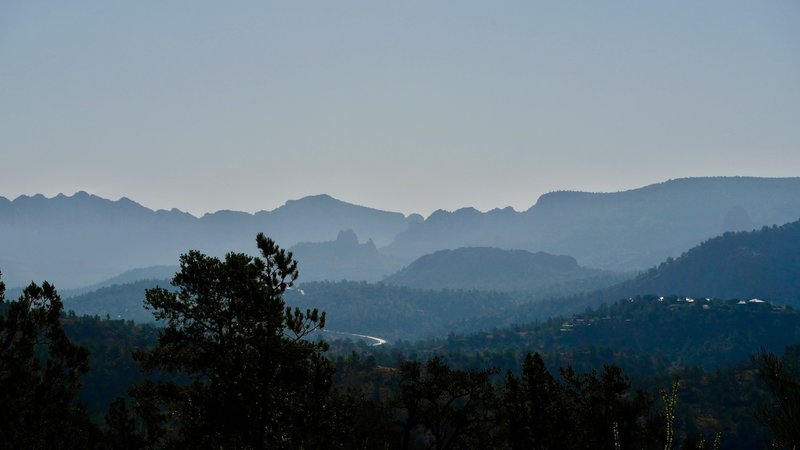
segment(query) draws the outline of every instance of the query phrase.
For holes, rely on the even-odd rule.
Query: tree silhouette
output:
[[[561,369],[561,376],[564,381],[566,398],[565,402],[571,410],[571,420],[574,432],[570,436],[570,448],[613,449],[617,437],[626,447],[641,448],[660,442],[662,437],[659,432],[661,425],[660,418],[649,416],[654,400],[640,388],[631,392],[631,383],[619,367],[614,365],[604,365],[601,374],[594,370],[588,373],[577,374],[570,365]]]
[[[303,311],[286,307],[282,297],[298,277],[297,264],[288,253],[260,233],[256,241],[262,257],[253,257],[239,253],[228,253],[223,260],[192,251],[180,257],[180,270],[171,281],[179,292],[172,292],[159,287],[147,290],[145,303],[166,326],[159,334],[157,348],[135,354],[144,369],[161,371],[183,377],[184,382],[143,383],[134,389],[134,408],[145,423],[151,445],[160,441],[193,447],[248,448],[315,448],[325,446],[314,436],[327,436],[336,416],[325,413],[331,390],[332,366],[320,353],[328,348],[324,342],[307,339],[309,334],[324,326],[325,314],[314,309]]]
[[[420,362],[408,361],[402,362],[399,369],[400,379],[397,396],[392,402],[400,415],[401,440],[400,449],[420,448],[442,450],[451,449],[491,448],[495,439],[494,432],[496,421],[494,416],[495,408],[495,393],[489,379],[493,372],[489,370],[477,371],[464,371],[452,369],[439,357],[433,357],[423,366]]]
[[[5,285],[0,283],[0,448],[89,448],[97,432],[77,397],[81,388],[81,376],[89,370],[88,350],[71,343],[61,325],[62,302],[54,287],[45,281],[40,287],[34,283],[25,288],[19,300],[5,303]]]
[[[536,353],[527,355],[524,361],[521,377],[517,378],[510,371],[507,376],[504,392],[504,416],[508,432],[509,447],[513,449],[550,449],[562,447],[567,442],[571,425],[562,387],[547,369],[540,355]]]
[[[760,378],[764,381],[772,395],[773,402],[768,405],[763,405],[757,412],[757,416],[771,428],[776,444],[790,448],[797,448],[800,444],[800,347],[787,347],[783,358],[771,353],[763,351],[754,357]]]

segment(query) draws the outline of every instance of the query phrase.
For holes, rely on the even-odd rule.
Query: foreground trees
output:
[[[5,285],[0,281],[0,448],[90,448],[98,437],[96,429],[78,398],[81,385],[80,377],[88,371],[88,353],[86,349],[72,344],[62,329],[60,318],[63,306],[61,300],[54,287],[45,281],[41,286],[31,283],[17,301],[5,303]]]
[[[230,253],[222,260],[193,251],[181,257],[179,270],[172,282],[179,292],[157,288],[146,291],[146,304],[166,326],[159,334],[157,348],[136,354],[143,368],[173,375],[186,382],[147,382],[134,389],[134,408],[145,423],[150,445],[174,445],[205,448],[315,448],[324,446],[319,437],[330,436],[337,418],[336,411],[330,411],[332,365],[320,353],[327,348],[324,342],[306,339],[310,333],[324,327],[325,315],[315,309],[304,312],[285,307],[282,296],[298,276],[297,265],[291,255],[260,233],[256,242],[262,256],[258,258],[239,253]]]
[[[654,400],[640,390],[632,392],[630,383],[618,367],[605,365],[601,374],[595,372],[576,374],[570,366],[561,370],[563,384],[554,378],[545,366],[539,354],[528,354],[524,361],[521,376],[507,375],[503,404],[509,447],[513,449],[539,449],[572,448],[613,449],[617,438],[625,447],[638,448],[663,448],[660,418],[650,413]]]
[[[401,352],[395,362],[368,357],[362,361],[354,350],[349,364],[339,357],[340,385],[352,388],[343,395],[333,387],[333,364],[322,355],[328,346],[310,335],[325,325],[324,313],[287,308],[282,298],[298,277],[296,261],[272,241],[261,234],[257,238],[260,258],[232,252],[222,260],[193,251],[181,257],[181,267],[172,282],[177,290],[153,289],[146,291],[146,303],[163,323],[156,346],[138,341],[138,347],[152,347],[134,354],[150,378],[131,389],[132,404],[120,398],[106,411],[104,433],[94,428],[76,397],[89,362],[86,350],[70,343],[61,327],[62,303],[50,284],[30,285],[17,302],[5,303],[0,282],[0,448],[119,448],[434,449],[673,448],[672,441],[684,441],[684,448],[695,448],[685,434],[675,438],[670,426],[675,399],[669,400],[666,415],[653,411],[653,398],[631,387],[631,383],[615,365],[580,375],[568,366],[554,377],[538,354],[527,355],[520,374],[508,373],[504,384],[493,369],[467,369],[494,364],[477,353],[474,365],[454,359],[451,367],[440,357],[407,360]],[[797,351],[791,361],[762,356],[759,370],[776,397],[764,416],[774,428],[778,443],[789,446],[797,443],[798,372]],[[124,368],[108,371],[109,377],[119,377]],[[93,332],[103,341],[114,334]]]
[[[521,376],[517,377],[511,373],[507,374],[504,396],[504,418],[508,432],[509,448],[516,450],[533,450],[558,448],[570,440],[570,419],[567,413],[567,405],[563,403],[562,387],[546,368],[542,359],[538,353],[533,355],[528,354],[524,361]]]
[[[494,389],[490,381],[491,371],[461,371],[450,368],[439,357],[432,357],[424,366],[418,362],[403,362],[399,369],[399,383],[397,395],[390,403],[398,415],[400,449],[422,448],[439,450],[454,449],[492,448],[497,445],[496,397]]]
[[[758,417],[771,428],[774,434],[775,444],[788,448],[797,448],[800,444],[800,347],[788,347],[783,357],[763,351],[754,357],[758,370],[759,375],[772,394],[773,402],[767,405],[763,405],[758,412]]]

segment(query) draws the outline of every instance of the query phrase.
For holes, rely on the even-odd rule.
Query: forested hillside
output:
[[[79,315],[106,317],[116,320],[127,320],[142,323],[154,322],[152,312],[145,309],[144,304],[145,290],[158,286],[171,289],[170,279],[146,279],[134,282],[105,287],[83,294],[64,299],[65,309],[73,311]]]
[[[562,352],[595,347],[662,357],[676,366],[697,366],[709,369],[718,368],[744,359],[762,349],[779,352],[789,343],[800,342],[800,311],[790,307],[752,300],[733,299],[642,296],[624,300],[569,316],[557,317],[538,323],[520,324],[505,328],[448,338],[446,342],[433,341],[432,346],[438,349],[457,350],[468,353],[487,350],[502,353],[514,349],[519,352]]]
[[[401,437],[391,420],[404,420],[380,404],[413,406],[407,402],[423,393],[408,389],[409,383],[421,383],[437,390],[434,377],[442,377],[440,382],[459,383],[473,395],[488,395],[493,401],[469,413],[498,412],[513,405],[502,403],[513,400],[514,381],[522,372],[533,370],[525,356],[535,351],[541,354],[546,365],[537,367],[538,377],[553,376],[551,390],[537,391],[540,398],[572,418],[566,429],[579,434],[571,438],[585,446],[588,439],[609,445],[614,441],[604,436],[605,430],[575,426],[590,423],[590,405],[600,406],[630,401],[637,387],[643,389],[637,416],[644,420],[664,405],[655,402],[658,387],[667,387],[679,374],[681,381],[677,428],[679,441],[691,441],[690,436],[705,436],[708,440],[717,431],[723,431],[723,449],[743,449],[762,444],[767,433],[752,416],[753,407],[769,399],[769,392],[754,380],[758,369],[746,360],[762,347],[781,353],[786,342],[797,342],[800,337],[800,313],[766,303],[717,300],[649,297],[625,301],[577,316],[471,335],[453,335],[446,339],[372,347],[335,341],[328,355],[336,369],[335,383],[341,389],[358,389],[376,404],[361,404],[372,417],[350,418],[377,430],[394,446]],[[131,350],[155,347],[156,329],[127,322],[68,315],[62,323],[72,341],[89,349],[91,369],[83,378],[84,386],[81,396],[98,422],[115,397],[146,377],[131,356]],[[465,436],[495,436],[488,449],[518,435],[503,422],[486,422]],[[658,427],[637,437],[623,433],[623,443],[642,439],[648,449],[664,435]],[[613,412],[606,420],[626,421],[625,408]],[[576,370],[565,379],[559,377],[557,368],[569,366]],[[607,372],[602,364],[616,364],[623,368],[623,372]],[[420,375],[410,372],[414,360],[422,362]],[[441,355],[439,362],[425,363],[432,355]],[[599,397],[601,386],[612,389]],[[500,373],[481,370],[491,367],[500,369]],[[536,432],[538,436],[553,436],[542,430]],[[359,440],[368,428],[359,428]],[[493,435],[487,425],[501,434]],[[504,374],[510,369],[516,378]]]
[[[757,231],[729,233],[709,240],[690,250],[678,258],[669,260],[635,279],[616,287],[617,292],[644,294],[649,293],[660,294],[709,295],[724,298],[758,298],[800,306],[800,220],[780,226],[765,227]]]
[[[326,312],[328,329],[338,331],[371,335],[394,341],[398,339],[411,340],[428,337],[445,335],[470,318],[483,316],[516,303],[517,299],[511,294],[492,291],[426,290],[391,285],[350,282],[317,282],[300,284],[299,288],[287,292],[286,299],[287,304],[301,309],[316,307]]]
[[[580,313],[586,308],[615,302],[620,299],[644,295],[670,296],[674,295],[748,299],[757,298],[795,306],[800,304],[800,220],[780,226],[766,227],[752,232],[730,232],[706,241],[677,258],[667,260],[634,278],[609,287],[578,295],[569,295],[542,301],[528,302],[480,319],[474,326],[482,328],[547,319],[554,316]]]
[[[464,249],[443,252],[423,258],[386,281],[391,282],[416,273],[419,279],[408,286],[348,282],[302,283],[299,288],[287,293],[288,304],[304,307],[316,305],[329,312],[331,326],[339,331],[370,334],[391,339],[410,339],[445,335],[451,331],[466,332],[513,324],[544,320],[556,316],[580,313],[586,308],[641,295],[658,295],[709,296],[717,298],[761,299],[797,306],[800,287],[800,221],[778,227],[771,227],[752,232],[729,233],[706,242],[674,260],[669,260],[634,279],[606,288],[596,288],[614,280],[614,276],[577,266],[572,258],[490,249]],[[152,321],[152,314],[143,308],[144,290],[158,285],[169,286],[169,280],[145,280],[135,283],[108,287],[65,300],[66,308],[84,314],[147,322]],[[427,285],[459,285],[469,289],[417,289]],[[547,284],[547,280],[562,280],[575,276],[571,281]],[[439,276],[426,278],[426,273],[435,273]]]
[[[589,285],[598,288],[610,285],[623,279],[624,275],[579,266],[574,258],[564,255],[553,255],[542,252],[533,253],[523,250],[505,250],[487,247],[468,247],[451,250],[442,250],[419,258],[400,271],[384,279],[386,283],[424,289],[461,289],[494,290],[503,292],[518,291],[541,291],[549,289],[553,294],[557,293],[556,286],[561,285],[564,293],[572,286],[579,286],[584,290],[590,290]]]

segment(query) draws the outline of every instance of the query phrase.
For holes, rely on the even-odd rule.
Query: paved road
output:
[[[336,331],[328,330],[322,330],[323,332],[340,335],[356,337],[368,339],[373,341],[372,346],[379,346],[387,343],[387,341],[381,338],[377,337],[360,334],[345,332]]]

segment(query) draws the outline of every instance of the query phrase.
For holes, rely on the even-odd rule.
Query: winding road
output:
[[[388,341],[384,339],[377,337],[360,334],[345,332],[326,330],[322,329],[323,332],[347,336],[357,337],[372,340],[373,342],[370,346],[379,346],[387,343]]]

